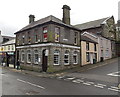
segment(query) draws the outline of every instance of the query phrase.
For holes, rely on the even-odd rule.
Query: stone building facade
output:
[[[81,63],[82,67],[84,65],[90,64],[94,64],[98,62],[99,60],[99,56],[98,53],[99,55],[98,51],[99,51],[98,47],[98,43],[92,39],[91,39],[88,37],[84,35],[81,35],[81,53],[82,51],[81,56]]]
[[[82,33],[87,32],[95,34],[107,39],[111,41],[112,50],[111,48],[112,53],[112,57],[116,57],[116,44],[115,46],[116,38],[116,32],[115,21],[113,16],[105,18],[104,18],[93,21],[87,22],[82,24],[78,24],[74,26],[82,30]]]
[[[81,31],[77,28],[74,27],[70,25],[51,15],[42,19],[38,20],[39,21],[34,21],[34,15],[30,15],[29,17],[30,23],[29,25],[23,28],[14,34],[16,34],[16,63],[19,59],[22,67],[22,68],[32,70],[39,71],[52,72],[67,68],[72,68],[72,67],[80,65],[80,33]],[[63,6],[63,10],[70,10],[69,6],[65,5]],[[66,18],[64,18],[64,20],[65,22]],[[71,18],[69,17],[71,16],[67,17],[67,18]]]
[[[98,60],[99,62],[104,60],[112,58],[112,49],[113,49],[111,45],[112,43],[111,44],[112,41],[104,37],[99,36],[101,35],[92,34],[94,33],[85,32],[81,34],[93,40],[98,43]]]

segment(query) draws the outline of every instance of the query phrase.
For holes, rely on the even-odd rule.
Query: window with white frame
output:
[[[77,64],[78,62],[78,55],[76,51],[75,51],[73,55],[73,64]]]
[[[106,57],[109,57],[109,52],[110,51],[106,50]]]
[[[55,50],[54,53],[54,65],[59,65],[60,58],[59,54],[60,54],[59,50]]]
[[[44,27],[43,30],[43,42],[47,42],[47,38],[48,36],[47,33],[48,35],[48,31],[47,27]]]
[[[31,63],[31,51],[29,49],[27,52],[27,62],[30,63]]]
[[[34,63],[37,64],[38,64],[38,60],[39,56],[38,54],[38,50],[35,50],[34,53]]]
[[[55,27],[55,42],[59,42],[59,38],[60,28],[59,27]]]
[[[25,60],[25,54],[23,50],[21,53],[21,62],[24,62]]]
[[[69,65],[69,52],[70,51],[66,50],[64,56],[64,63],[65,65]]]

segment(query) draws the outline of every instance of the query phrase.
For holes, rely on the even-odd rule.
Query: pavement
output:
[[[114,62],[118,60],[120,58],[112,58],[114,59],[110,59],[103,61],[105,62],[98,62],[100,63],[86,65],[81,67],[81,65],[79,68],[77,67],[71,69],[63,70],[58,72],[52,73],[43,72],[39,72],[24,70],[20,70],[14,69],[12,65],[9,66],[11,67],[1,67],[3,68],[11,70],[15,72],[26,74],[32,75],[40,77],[56,77],[63,76],[69,74],[73,75],[71,74],[74,73],[78,73],[86,71],[92,69],[106,65],[110,65],[109,64]]]

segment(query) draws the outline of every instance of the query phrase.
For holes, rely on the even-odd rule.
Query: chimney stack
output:
[[[29,24],[34,22],[34,20],[35,16],[33,15],[29,15]]]
[[[64,4],[62,10],[63,8],[63,20],[62,18],[63,23],[70,25],[70,10],[71,10],[69,6],[65,5]]]

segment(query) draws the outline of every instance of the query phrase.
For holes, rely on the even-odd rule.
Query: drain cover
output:
[[[30,91],[25,94],[29,95],[36,95],[40,92],[34,91]]]

